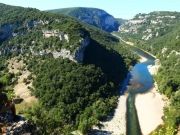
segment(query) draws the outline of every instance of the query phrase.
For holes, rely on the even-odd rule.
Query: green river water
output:
[[[126,90],[127,94],[128,92],[127,104],[126,102],[127,107],[127,111],[126,115],[127,121],[127,135],[142,135],[140,126],[136,109],[135,102],[136,95],[142,93],[148,92],[153,85],[153,78],[150,74],[147,67],[150,65],[154,65],[155,61],[155,58],[150,55],[142,50],[136,47],[130,46],[130,47],[132,51],[140,56],[146,57],[147,59],[147,61],[141,63],[137,63],[130,72],[131,80],[130,78],[129,84]]]

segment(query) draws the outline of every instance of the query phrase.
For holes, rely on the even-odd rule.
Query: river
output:
[[[99,131],[99,129],[96,133],[96,135],[116,135],[120,134],[133,135],[142,135],[142,133],[136,108],[135,104],[136,96],[139,94],[145,93],[150,91],[154,84],[153,78],[148,69],[149,64],[150,65],[154,65],[155,63],[155,57],[150,54],[134,46],[130,45],[127,44],[128,48],[135,53],[141,57],[146,58],[146,60],[142,62],[137,63],[132,69],[127,76],[120,90],[122,95],[119,98],[118,106],[115,112],[113,119],[110,121],[102,123],[105,127]],[[119,38],[122,40],[121,38],[115,35],[113,35]],[[126,120],[122,120],[122,119],[122,118]]]
[[[126,90],[126,93],[128,93],[128,96],[126,104],[127,108],[126,116],[127,120],[126,125],[127,123],[127,135],[142,135],[140,126],[136,109],[135,104],[135,102],[136,94],[148,92],[153,86],[153,78],[149,72],[148,67],[150,65],[154,65],[155,63],[155,58],[143,51],[142,50],[132,46],[129,46],[133,52],[134,52],[139,55],[139,56],[144,57],[147,59],[146,61],[141,63],[137,63],[132,69],[130,72],[131,80],[130,78],[129,83]]]

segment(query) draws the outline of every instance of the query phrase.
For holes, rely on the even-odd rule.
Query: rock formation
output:
[[[34,131],[35,133],[36,129],[34,125],[28,121],[23,119],[22,117],[16,115],[15,105],[14,105],[13,101],[9,101],[6,94],[1,92],[0,95],[0,127],[0,134],[11,135],[30,134],[28,135],[31,135]]]

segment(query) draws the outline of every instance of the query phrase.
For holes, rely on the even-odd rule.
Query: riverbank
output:
[[[108,120],[104,122],[102,122],[100,123],[104,126],[100,129],[97,127],[95,127],[92,129],[100,131],[95,133],[97,134],[95,135],[102,135],[103,132],[106,132],[106,135],[125,135],[126,133],[126,107],[127,95],[121,95],[118,100],[118,104],[116,109],[115,110],[114,116]]]
[[[149,71],[152,76],[157,74],[159,67],[161,66],[160,63],[159,59],[156,59],[155,61],[155,65],[149,65],[148,68]]]
[[[136,111],[138,116],[139,124],[141,128],[141,131],[143,135],[147,135],[152,131],[156,129],[158,125],[163,124],[162,116],[164,115],[163,113],[163,109],[167,102],[163,99],[167,99],[162,95],[158,92],[158,88],[156,84],[154,82],[154,86],[147,92],[143,94],[137,94],[135,100]],[[160,63],[158,59],[153,55],[146,51],[142,49],[137,47],[139,49],[156,59],[155,62],[155,65],[150,65],[147,67],[149,72],[152,76],[156,74],[157,73],[160,66]],[[141,63],[145,63],[148,59],[142,55],[138,55],[140,56],[140,58],[139,62]],[[135,46],[126,41],[125,41],[120,37],[115,34],[112,34],[115,36],[125,43],[131,46]],[[145,76],[144,74],[142,77]]]
[[[150,89],[147,93],[141,94],[137,94],[136,96],[135,103],[138,116],[141,129],[143,135],[147,135],[154,130],[161,124],[163,124],[162,115],[163,117],[163,109],[166,103],[165,102],[165,97],[158,92],[158,88],[156,83],[155,82],[153,88]],[[151,75],[155,75],[157,72],[160,65],[158,62],[158,60],[156,60],[155,63],[155,65],[152,65],[148,66],[148,69]],[[141,62],[145,60],[146,58],[141,57]]]

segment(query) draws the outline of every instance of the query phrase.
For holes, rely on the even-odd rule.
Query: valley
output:
[[[155,61],[155,57],[145,52],[140,49],[134,47],[130,47],[141,57],[140,62],[140,63],[135,65],[131,72],[130,72],[132,77],[129,83],[129,85],[127,89],[127,93],[129,93],[128,99],[127,102],[127,111],[128,109],[127,116],[127,133],[128,135],[135,134],[139,135],[140,134],[149,134],[159,125],[163,123],[162,119],[163,113],[163,109],[165,106],[164,96],[160,94],[159,95],[158,89],[154,82],[152,77],[151,76],[156,74],[157,73],[157,69],[153,69],[153,67],[159,67]],[[154,72],[150,70],[156,70],[156,72],[152,73]],[[134,126],[137,125],[137,127]]]
[[[7,135],[11,134],[14,135],[28,134],[33,135],[70,135],[68,134],[81,135],[179,135],[180,131],[180,48],[180,12],[156,11],[148,13],[140,13],[136,15],[131,19],[122,19],[114,17],[106,11],[97,8],[77,7],[54,9],[42,11],[34,8],[28,8],[16,6],[12,6],[0,3],[0,10],[1,14],[0,19],[0,134]]]
[[[132,42],[134,42],[134,46],[140,47],[144,50],[149,52],[156,56],[160,61],[160,66],[158,71],[156,75],[154,75],[154,78],[156,82],[158,87],[158,91],[168,97],[169,102],[168,104],[164,109],[163,124],[161,125],[154,131],[150,134],[179,134],[179,121],[178,123],[179,115],[179,100],[174,101],[176,100],[173,99],[178,97],[179,89],[179,68],[177,67],[179,64],[179,54],[178,56],[179,48],[179,40],[177,37],[179,34],[179,15],[178,13],[168,12],[153,12],[144,16],[148,16],[145,20],[144,18],[144,23],[133,24],[132,23],[130,28],[136,28],[136,32],[133,32],[128,34],[124,31],[119,33],[123,39],[129,40]],[[144,33],[144,31],[148,30],[149,27],[153,27],[153,28],[151,32],[157,31],[155,32],[161,32],[161,34],[156,36],[152,36],[151,39],[145,40],[140,36],[144,36],[137,33]],[[148,23],[148,21],[152,21],[154,18],[158,18],[160,20],[160,24]],[[142,13],[136,16],[135,17],[132,21],[137,20],[139,20],[136,18],[141,18]],[[163,31],[157,28],[164,26]],[[172,51],[176,48],[177,52]],[[165,19],[166,17],[170,18],[172,19]],[[170,51],[166,52],[166,49],[168,50]],[[174,112],[174,109],[178,111]],[[150,20],[148,19],[147,18],[150,18]],[[171,64],[174,63],[174,65]],[[126,23],[125,26],[126,28]],[[122,28],[124,27],[123,25]],[[172,116],[173,113],[173,118]]]

